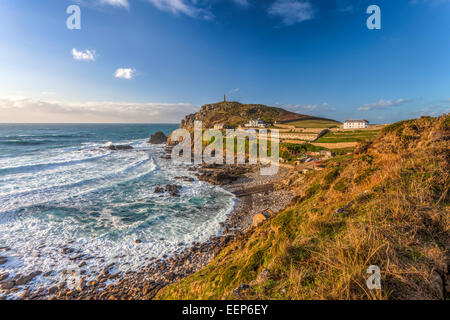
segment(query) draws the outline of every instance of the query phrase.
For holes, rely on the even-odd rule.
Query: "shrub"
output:
[[[325,182],[326,184],[330,184],[338,177],[340,172],[339,168],[332,168],[331,171],[326,174],[325,178]]]
[[[334,186],[334,190],[342,192],[346,192],[347,191],[349,187],[348,184],[349,182],[347,178],[342,178],[337,181]]]
[[[317,183],[316,183],[312,185],[306,190],[306,195],[307,197],[311,197],[316,194],[320,189],[321,191],[321,185]]]

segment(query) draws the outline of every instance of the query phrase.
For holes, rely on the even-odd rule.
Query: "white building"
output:
[[[344,129],[358,129],[367,128],[368,126],[369,121],[365,120],[346,120],[344,123]]]
[[[245,127],[252,127],[265,128],[269,126],[268,124],[259,119],[251,119],[248,124],[245,124]]]

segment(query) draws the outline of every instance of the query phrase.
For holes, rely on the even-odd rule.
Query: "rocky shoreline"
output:
[[[259,172],[260,166],[238,165],[211,166],[205,165],[199,168],[189,168],[197,171],[196,176],[200,180],[220,186],[236,195],[237,199],[234,209],[222,225],[222,231],[220,236],[213,236],[207,241],[203,243],[195,243],[190,247],[172,255],[165,255],[161,259],[151,258],[146,266],[137,271],[122,273],[114,273],[114,264],[109,265],[95,280],[88,280],[72,272],[74,279],[79,278],[76,282],[69,286],[65,283],[35,292],[25,291],[19,298],[24,299],[61,299],[66,300],[103,299],[118,300],[141,299],[152,299],[160,289],[189,275],[201,269],[232,239],[242,234],[255,223],[259,223],[270,216],[260,214],[263,212],[277,212],[285,208],[293,197],[291,192],[282,188],[282,183],[289,175],[288,170],[280,167],[278,174],[273,176],[261,176]],[[168,185],[154,192],[167,192],[172,196],[176,196],[177,185]],[[5,294],[10,290],[14,290],[15,283],[8,282],[21,280],[17,279],[4,283],[0,283]],[[186,179],[189,177],[176,177],[180,179]],[[180,242],[180,247],[185,245]],[[254,221],[259,213],[259,217]],[[6,295],[0,297],[4,299]]]

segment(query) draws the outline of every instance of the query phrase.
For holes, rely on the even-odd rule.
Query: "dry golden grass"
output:
[[[335,149],[346,148],[355,147],[357,144],[357,142],[345,142],[327,143],[318,143],[314,142],[316,143],[310,143],[313,145],[322,147],[330,149]]]
[[[364,143],[357,147],[357,154],[351,160],[347,157],[337,157],[328,161],[326,170],[311,173],[306,178],[300,174],[290,178],[290,185],[299,195],[291,206],[259,227],[251,229],[225,247],[207,267],[179,282],[166,287],[156,297],[160,299],[411,299],[440,299],[444,296],[440,281],[448,281],[448,273],[450,237],[449,186],[450,179],[449,116],[445,115],[439,118],[424,118],[397,123],[386,127],[371,143]],[[369,290],[366,285],[368,265],[378,265],[382,273],[382,290]],[[242,283],[250,284],[250,289],[237,296],[232,291]]]

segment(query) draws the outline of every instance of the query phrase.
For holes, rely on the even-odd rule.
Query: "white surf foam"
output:
[[[234,198],[228,191],[196,180],[192,182],[180,180],[176,176],[193,176],[185,167],[173,165],[170,161],[159,159],[163,149],[158,146],[150,146],[143,140],[128,141],[136,149],[125,152],[110,152],[100,157],[93,152],[89,157],[97,157],[91,161],[76,161],[81,159],[75,150],[65,154],[64,164],[56,166],[46,164],[44,170],[35,172],[18,172],[4,175],[5,182],[0,183],[0,243],[11,248],[7,253],[8,262],[0,267],[0,272],[8,272],[11,276],[28,274],[33,271],[52,272],[48,277],[38,276],[29,285],[34,289],[51,286],[64,281],[71,285],[80,275],[80,269],[85,270],[87,279],[96,277],[105,267],[113,263],[118,272],[135,271],[147,264],[149,259],[182,249],[178,243],[189,244],[206,241],[209,237],[220,233],[220,223],[224,221],[234,206]],[[181,196],[177,198],[153,193],[154,186],[169,183],[182,185]],[[74,252],[66,254],[62,253],[63,248],[70,248]],[[80,261],[86,261],[86,266],[79,268]],[[19,297],[20,290],[9,298]],[[143,243],[134,243],[139,238]],[[89,149],[95,145],[85,145]],[[73,261],[78,255],[82,258]],[[68,269],[66,275],[61,272]]]

